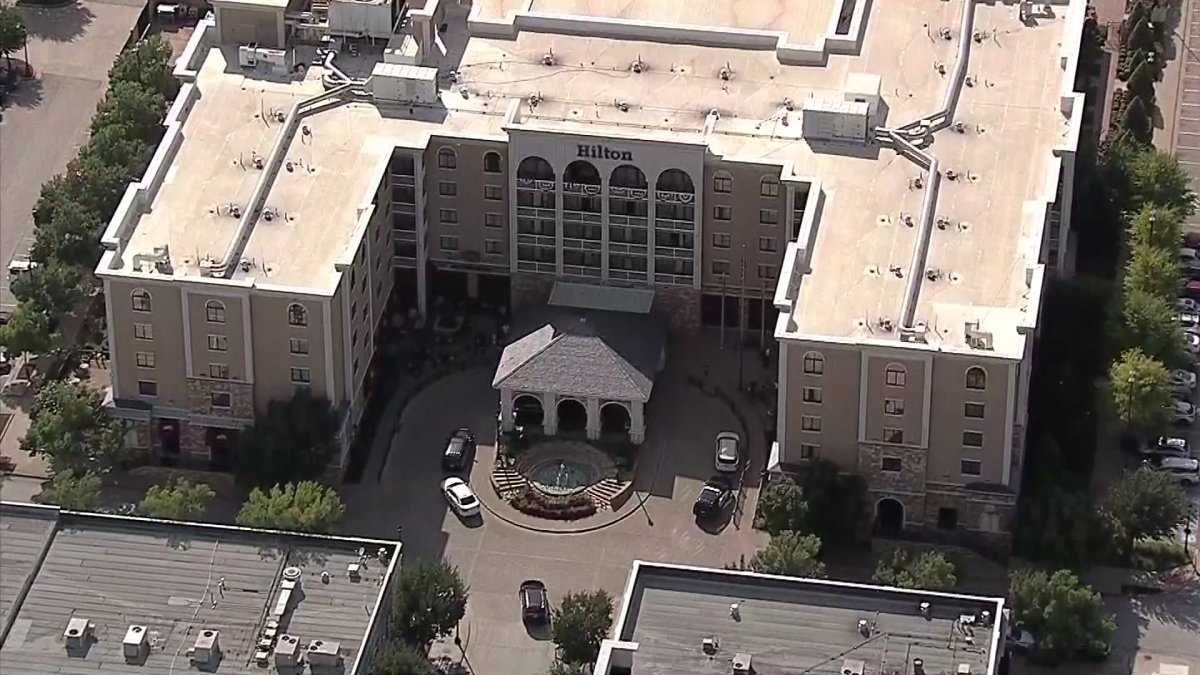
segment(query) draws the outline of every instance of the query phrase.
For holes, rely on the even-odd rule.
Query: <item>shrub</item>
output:
[[[597,510],[592,500],[583,491],[561,497],[550,496],[533,489],[527,489],[510,498],[509,504],[523,513],[537,517],[554,520],[572,520],[584,518],[595,514]]]
[[[1132,547],[1131,565],[1136,569],[1151,571],[1160,571],[1172,569],[1189,563],[1189,551],[1180,540],[1166,538],[1145,538],[1134,540]]]

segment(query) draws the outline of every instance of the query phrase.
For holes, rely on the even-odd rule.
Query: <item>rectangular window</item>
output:
[[[231,394],[228,392],[212,392],[210,395],[210,403],[212,408],[231,408]]]
[[[774,209],[760,209],[760,224],[765,225],[777,225],[779,221],[778,214],[778,210]]]
[[[962,434],[962,445],[969,447],[974,447],[978,448],[983,446],[983,433],[978,431],[968,431],[964,430]]]
[[[135,339],[146,340],[153,340],[153,330],[151,324],[146,324],[134,323],[134,335]]]
[[[714,248],[727,249],[731,248],[731,235],[728,233],[712,233],[712,244]]]
[[[215,301],[211,301],[206,304],[206,320],[211,323],[224,323],[226,319],[225,306],[221,303]]]
[[[724,205],[713,205],[713,216],[714,220],[723,221],[730,221],[732,216],[732,210],[730,206]]]
[[[456,182],[450,181],[440,181],[439,184],[438,191],[440,196],[457,196],[457,186]]]
[[[208,349],[211,351],[223,352],[227,351],[228,345],[228,341],[227,336],[221,335],[207,335]]]
[[[484,213],[484,223],[485,227],[494,228],[498,228],[502,227],[502,221],[501,214],[497,213]]]
[[[439,209],[439,222],[446,224],[458,224],[458,217],[457,210],[453,209]]]
[[[817,458],[819,451],[819,445],[815,444],[809,444],[805,443],[800,445],[800,458],[803,460],[811,460]]]
[[[899,444],[904,442],[904,433],[902,429],[894,428],[883,428],[883,442]]]
[[[711,264],[712,274],[720,276],[724,276],[729,274],[731,269],[729,261],[714,260]]]
[[[309,342],[305,339],[291,338],[289,341],[289,352],[294,355],[307,355],[309,352]]]
[[[502,248],[502,242],[498,240],[489,239],[485,241],[485,253],[491,255],[500,255],[503,253]]]
[[[155,356],[153,353],[145,352],[137,352],[135,355],[136,365],[140,368],[155,368]]]
[[[960,463],[960,470],[962,475],[967,476],[981,476],[981,461],[972,459],[963,459]]]
[[[293,383],[302,384],[309,384],[311,381],[310,369],[306,368],[294,368],[296,367],[290,369],[290,378]]]
[[[157,396],[157,383],[154,381],[138,381],[138,392],[140,396],[152,397]]]
[[[901,399],[891,399],[889,398],[884,400],[884,412],[888,415],[903,415],[905,410],[905,402]]]
[[[760,184],[760,195],[763,197],[777,197],[779,194],[780,184],[773,179],[763,179]]]
[[[885,456],[881,458],[881,471],[886,472],[899,473],[902,469],[902,462],[899,457]]]
[[[439,246],[442,251],[456,251],[459,247],[459,239],[455,236],[443,236],[445,235],[439,237]]]
[[[760,252],[776,252],[778,249],[777,240],[773,237],[759,237],[758,243]]]
[[[456,155],[452,149],[444,148],[438,151],[438,167],[444,169],[456,169],[457,166]]]
[[[885,383],[887,386],[904,387],[906,383],[906,371],[901,367],[897,365],[889,365],[885,371]]]
[[[484,191],[484,198],[487,200],[491,200],[498,201],[502,199],[502,189],[500,186],[486,185]]]
[[[976,402],[966,402],[964,405],[964,416],[968,418],[979,419],[983,419],[985,414],[985,404]]]
[[[713,177],[713,191],[717,193],[730,193],[732,190],[732,177],[725,174],[719,174]]]
[[[760,279],[769,280],[774,279],[777,273],[776,266],[771,264],[759,264],[757,267],[757,272]]]
[[[804,355],[803,362],[803,370],[805,374],[822,375],[824,367],[824,359],[820,354],[813,352],[809,352]]]
[[[216,379],[229,379],[229,368],[227,364],[211,363],[209,366],[209,377]]]
[[[803,387],[802,392],[802,398],[805,403],[814,403],[818,404],[822,403],[823,397],[822,389],[815,387]]]
[[[818,416],[802,416],[802,430],[812,432],[821,432],[821,418]]]

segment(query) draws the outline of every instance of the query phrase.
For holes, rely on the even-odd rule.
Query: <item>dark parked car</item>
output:
[[[541,581],[533,580],[527,580],[521,583],[519,593],[523,621],[541,623],[549,622],[550,613],[548,599],[545,585]]]
[[[466,465],[475,447],[475,437],[468,428],[460,428],[451,434],[447,442],[443,455],[442,463],[444,470],[455,471],[463,469]]]
[[[714,517],[722,511],[732,499],[732,489],[728,480],[722,476],[715,476],[705,482],[693,507],[693,513],[698,518],[709,518]]]

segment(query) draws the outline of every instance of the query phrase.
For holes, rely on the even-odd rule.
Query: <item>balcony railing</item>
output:
[[[647,272],[638,270],[610,269],[609,274],[610,279],[617,280],[644,281],[647,279]]]
[[[554,235],[531,234],[525,233],[518,233],[517,238],[518,244],[531,245],[554,249],[557,245],[556,236]]]
[[[687,275],[664,273],[655,273],[655,283],[667,285],[691,285],[693,281],[693,275]]]
[[[691,220],[682,220],[667,218],[655,217],[655,229],[658,230],[692,232],[695,228],[695,223]]]
[[[614,197],[632,200],[645,200],[648,196],[648,190],[645,188],[637,188],[609,186],[608,191],[609,196]]]
[[[609,249],[611,253],[638,255],[646,255],[649,247],[645,244],[636,244],[620,242],[614,242],[610,240],[609,245]]]
[[[601,185],[593,184],[566,182],[563,185],[563,192],[569,194],[577,194],[591,196],[599,196],[601,193]]]
[[[648,218],[644,216],[639,216],[617,215],[610,214],[609,219],[610,225],[625,226],[642,228],[646,228],[648,224]]]
[[[656,201],[664,203],[679,204],[693,204],[695,201],[695,194],[693,193],[656,190],[655,195]]]
[[[563,237],[563,249],[584,250],[602,250],[603,242],[599,240],[572,238]]]
[[[557,274],[557,268],[555,263],[549,263],[521,260],[517,260],[517,267],[518,271],[543,274]]]
[[[517,189],[534,190],[544,192],[554,192],[556,189],[556,181],[550,181],[533,179],[517,178],[516,183]]]
[[[598,267],[567,265],[563,265],[563,276],[574,276],[590,278],[597,278],[601,277],[601,269]]]

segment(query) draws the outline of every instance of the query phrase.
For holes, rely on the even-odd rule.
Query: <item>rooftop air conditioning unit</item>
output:
[[[732,663],[732,671],[734,675],[749,675],[753,674],[752,657],[750,653],[737,653],[733,656]]]
[[[841,675],[863,675],[865,667],[865,661],[860,659],[845,659],[840,671]]]
[[[219,638],[219,631],[209,629],[205,629],[200,631],[194,644],[191,659],[193,662],[201,664],[210,664],[219,661],[221,655],[218,638]]]
[[[250,44],[238,46],[238,56],[239,66],[244,67],[255,67],[257,64],[257,43],[250,43]]]
[[[307,648],[306,657],[311,666],[316,667],[336,667],[342,661],[339,642],[316,639],[310,642]]]
[[[291,667],[299,665],[302,654],[298,640],[295,636],[285,634],[280,636],[274,648],[275,665],[280,668]]]
[[[78,617],[72,617],[68,622],[67,626],[63,634],[64,640],[68,649],[82,649],[89,643],[93,636],[95,628],[95,624],[84,618]]]
[[[144,657],[148,649],[148,634],[147,627],[142,625],[130,625],[127,629],[122,644],[122,649],[124,657],[127,662],[140,660]]]

